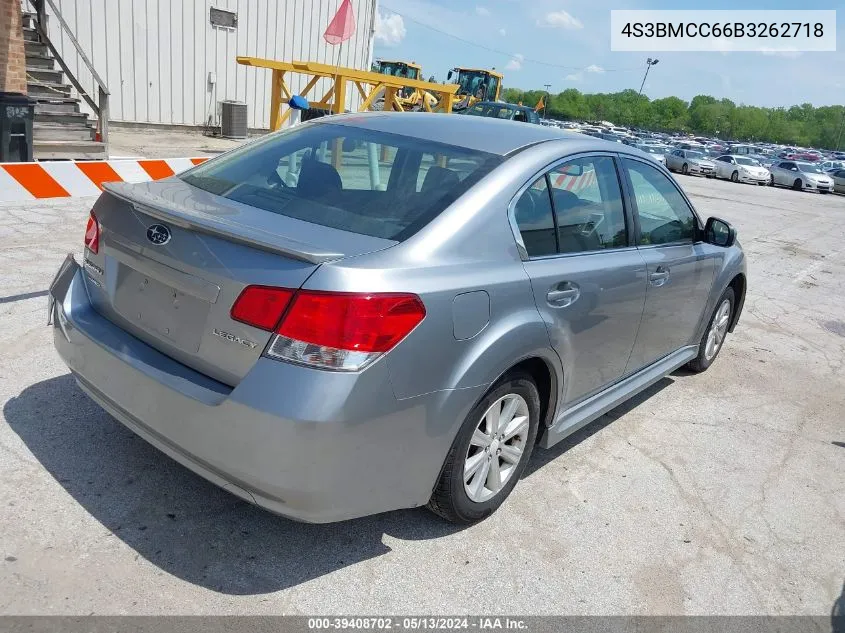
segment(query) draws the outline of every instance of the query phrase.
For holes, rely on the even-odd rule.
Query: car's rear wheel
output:
[[[732,287],[728,287],[721,296],[700,342],[698,356],[687,364],[688,368],[696,372],[703,372],[711,365],[718,355],[726,338],[730,325],[735,303],[735,294]]]
[[[500,506],[514,488],[528,461],[535,442],[539,420],[540,402],[536,385],[526,373],[508,375],[498,382],[473,409],[466,418],[449,451],[439,479],[428,505],[429,509],[451,522],[467,524],[486,518]]]
[[[769,184],[770,186],[774,187],[775,185],[775,180],[773,175],[771,174],[770,173]]]
[[[731,181],[735,183],[739,182],[738,181],[738,171],[733,171],[733,172],[731,175]]]
[[[684,163],[682,166],[682,172],[684,175],[688,175],[689,173],[689,168],[687,163]]]
[[[795,190],[802,190],[803,188],[801,179],[796,179],[791,187]]]

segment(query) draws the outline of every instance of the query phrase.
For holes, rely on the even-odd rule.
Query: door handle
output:
[[[576,301],[580,295],[580,291],[577,286],[569,282],[564,282],[550,289],[547,294],[547,300],[549,304],[558,307],[565,307],[570,305]]]
[[[656,268],[655,271],[649,274],[649,280],[651,284],[656,287],[664,285],[668,279],[670,274],[669,268],[661,265]]]

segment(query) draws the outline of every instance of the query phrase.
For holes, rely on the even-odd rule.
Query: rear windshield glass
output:
[[[300,126],[279,134],[275,134],[193,169],[181,177],[185,182],[218,195],[271,212],[333,228],[385,239],[404,240],[428,223],[476,182],[504,160],[500,156],[412,137],[384,133],[341,124],[318,123]]]

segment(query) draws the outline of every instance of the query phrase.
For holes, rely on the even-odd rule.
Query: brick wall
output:
[[[21,22],[21,7],[20,0],[0,0],[0,92],[9,92],[27,94],[25,50]]]

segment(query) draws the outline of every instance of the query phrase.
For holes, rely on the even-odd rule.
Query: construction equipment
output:
[[[446,81],[454,81],[458,86],[457,95],[460,100],[453,105],[454,110],[462,110],[479,101],[499,101],[501,96],[503,75],[495,70],[456,67],[449,71]]]
[[[407,62],[395,60],[384,60],[378,59],[372,65],[372,71],[381,74],[402,78],[418,80],[422,77],[422,67],[415,62]],[[436,98],[425,91],[409,86],[404,86],[397,94],[397,100],[404,110],[422,109],[424,99],[432,106],[436,103]],[[383,93],[376,96],[374,103],[370,106],[370,110],[384,110],[384,104]]]
[[[407,87],[431,94],[433,100],[423,99],[421,110],[429,112],[451,113],[458,86],[453,84],[440,84],[373,72],[312,62],[286,62],[243,56],[235,58],[239,64],[272,70],[270,120],[270,130],[278,130],[290,115],[291,110],[288,106],[282,113],[282,102],[287,103],[292,94],[285,80],[287,74],[297,73],[309,76],[307,82],[299,94],[307,99],[310,107],[330,111],[333,115],[346,112],[348,82],[353,84],[362,99],[357,111],[368,111],[380,93],[384,93],[384,110],[406,111],[398,99],[399,91]],[[321,80],[328,83],[328,89],[319,100],[312,100],[307,96]]]

